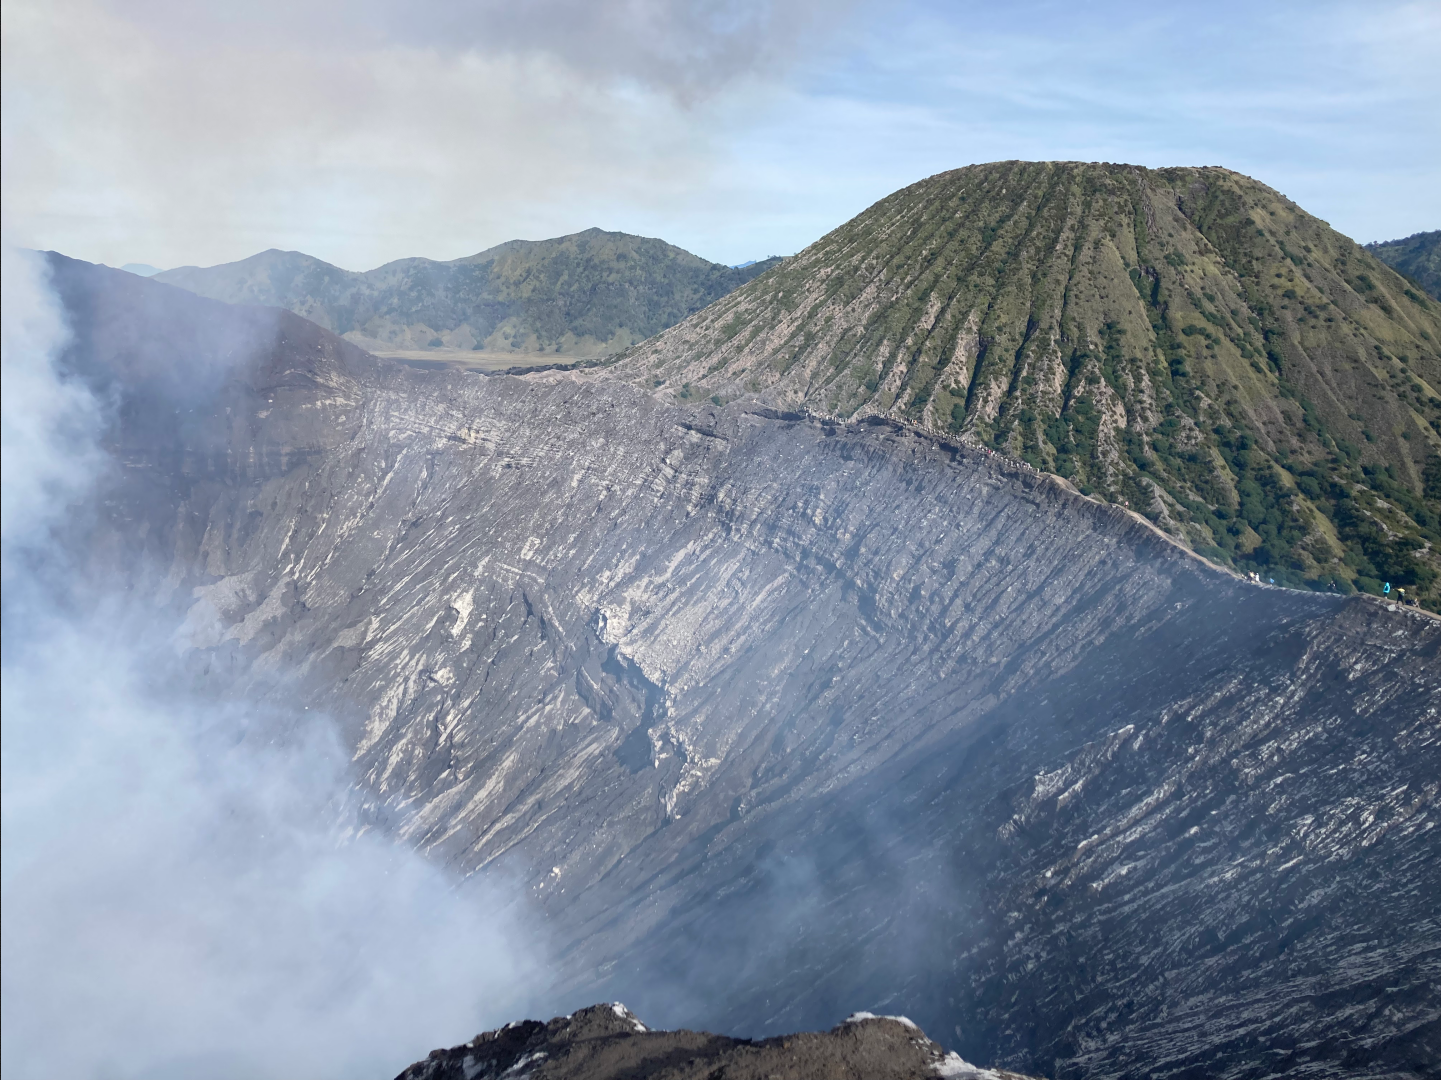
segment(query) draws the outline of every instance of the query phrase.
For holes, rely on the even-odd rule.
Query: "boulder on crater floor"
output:
[[[595,1005],[547,1022],[524,1020],[481,1034],[462,1046],[437,1050],[405,1070],[396,1080],[483,1080],[503,1076],[550,1080],[697,1080],[721,1076],[729,1080],[912,1080],[941,1077],[951,1080],[1026,1080],[1018,1073],[977,1068],[932,1041],[908,1018],[857,1013],[827,1032],[809,1032],[754,1041],[688,1030],[651,1031],[620,1003]]]

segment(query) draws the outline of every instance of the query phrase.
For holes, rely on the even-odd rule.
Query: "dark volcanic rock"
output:
[[[546,1080],[704,1080],[721,1076],[730,1080],[918,1080],[943,1076],[952,1080],[1025,1080],[1016,1073],[975,1068],[930,1040],[908,1019],[858,1014],[828,1032],[803,1033],[753,1041],[690,1031],[650,1031],[621,1004],[593,1006],[546,1023],[528,1020],[480,1035],[465,1045],[435,1052],[406,1070],[396,1080],[486,1080],[502,1076]]]
[[[1193,557],[1132,513],[1083,498],[1054,477],[883,423],[841,425],[746,406],[662,406],[636,388],[595,377],[480,378],[382,369],[321,331],[274,336],[171,411],[123,405],[114,439],[130,465],[106,499],[113,515],[97,555],[184,612],[196,666],[220,693],[272,693],[275,672],[291,672],[286,698],[340,718],[377,820],[463,872],[487,866],[516,876],[548,920],[557,946],[557,994],[572,1002],[620,996],[662,1022],[757,1036],[828,1025],[858,1007],[908,1014],[971,1060],[1064,1077],[1436,1076],[1441,1054],[1441,832],[1441,623],[1393,605],[1250,585]],[[135,376],[164,332],[89,334],[83,297],[112,287],[104,273],[56,263],[92,372],[110,371],[123,401],[148,395]]]

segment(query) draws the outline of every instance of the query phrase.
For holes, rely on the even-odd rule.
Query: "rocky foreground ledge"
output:
[[[621,1003],[596,1005],[546,1022],[525,1019],[479,1035],[464,1045],[437,1051],[403,1071],[396,1080],[486,1080],[504,1075],[510,1080],[683,1080],[713,1078],[728,1080],[913,1080],[942,1077],[952,1080],[1028,1080],[1019,1074],[975,1067],[933,1042],[909,1019],[857,1013],[828,1032],[810,1032],[755,1041],[686,1030],[652,1032]]]

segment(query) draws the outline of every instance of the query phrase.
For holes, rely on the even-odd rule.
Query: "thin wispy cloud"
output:
[[[1113,2],[1074,6],[1038,0],[1006,5],[624,0],[592,5],[559,0],[529,5],[425,3],[124,5],[107,0],[16,1],[5,12],[6,203],[29,224],[34,243],[109,262],[215,263],[274,246],[300,249],[357,270],[402,256],[458,257],[513,237],[541,238],[596,226],[662,237],[727,263],[796,250],[890,191],[930,173],[978,161],[1029,158],[1225,165],[1263,179],[1362,241],[1405,234],[1441,221],[1441,89],[1429,72],[1441,25],[1433,4],[1179,4],[1143,11]]]

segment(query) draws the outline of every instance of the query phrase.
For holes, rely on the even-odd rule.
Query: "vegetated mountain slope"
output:
[[[621,363],[625,375],[683,401],[757,394],[780,405],[841,417],[882,414],[996,449],[1073,480],[1083,490],[1125,503],[1208,556],[1292,585],[1378,591],[1385,581],[1423,592],[1435,607],[1441,531],[1441,306],[1346,238],[1263,184],[1220,168],[1151,170],[1123,165],[1006,162],[941,173],[886,198],[765,276],[634,350]]]
[[[365,273],[346,271],[299,252],[268,251],[239,262],[207,268],[184,267],[157,274],[157,280],[226,302],[284,307],[336,333],[369,347],[397,350],[433,347],[589,356],[611,353],[667,328],[776,264],[774,259],[740,269],[714,264],[659,240],[595,229],[540,242],[512,241],[460,260],[441,262],[418,258],[399,260]]]
[[[1365,249],[1378,259],[1417,283],[1434,299],[1441,299],[1441,230],[1417,233],[1400,240],[1385,242],[1375,242],[1365,245]]]
[[[809,1032],[755,1041],[692,1031],[658,1031],[647,1028],[623,1004],[594,1005],[544,1023],[530,1019],[480,1034],[464,1045],[436,1051],[402,1072],[396,1080],[485,1080],[518,1073],[539,1080],[705,1080],[721,1075],[731,1080],[961,1080],[1027,1080],[1017,1073],[977,1068],[927,1038],[908,1018],[857,1013],[827,1032]]]
[[[341,718],[377,821],[463,871],[489,866],[522,882],[555,935],[558,998],[623,997],[664,1023],[755,1035],[826,1026],[859,1007],[909,1014],[967,1058],[1053,1076],[1254,1076],[1262,1068],[1325,1076],[1418,1076],[1441,1059],[1441,861],[1435,826],[1441,761],[1441,623],[1393,605],[1254,586],[1206,566],[1121,507],[1095,504],[1025,466],[883,423],[844,425],[732,405],[664,405],[628,385],[601,377],[487,378],[392,369],[286,314],[247,358],[233,348],[247,316],[138,279],[55,258],[58,283],[78,329],[70,362],[123,401],[114,443],[129,466],[100,500],[109,521],[92,558],[184,611],[198,679],[220,693],[263,694],[287,670],[286,699]],[[179,358],[227,377],[175,390]],[[217,319],[216,346],[170,332]]]

